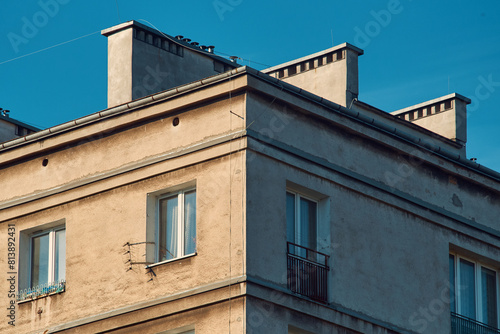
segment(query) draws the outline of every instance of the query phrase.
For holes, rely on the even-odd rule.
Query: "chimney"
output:
[[[213,54],[213,45],[205,50],[181,35],[177,35],[175,38],[135,21],[130,21],[104,30],[100,33],[108,38],[108,108],[125,103],[149,95],[195,81],[220,73],[220,68],[227,68],[231,69],[240,65]]]
[[[263,72],[324,98],[344,106],[348,106],[359,94],[358,71],[358,56],[363,55],[363,50],[347,43],[345,43],[329,49],[298,59],[263,70]]]
[[[466,106],[471,103],[471,100],[457,93],[453,93],[442,97],[392,112],[391,114],[420,126],[456,142],[462,146],[463,153],[465,154],[465,145],[467,141]]]

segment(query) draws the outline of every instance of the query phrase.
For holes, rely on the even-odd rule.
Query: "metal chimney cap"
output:
[[[181,40],[188,43],[191,42],[191,39],[187,38],[184,38]]]
[[[182,40],[184,36],[180,35],[178,35],[174,37],[177,38],[175,39]]]
[[[196,46],[200,45],[199,44],[198,42],[192,42],[191,45]]]

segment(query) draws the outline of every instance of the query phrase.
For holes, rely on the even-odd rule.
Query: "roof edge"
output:
[[[124,104],[100,111],[78,119],[22,137],[9,141],[0,144],[0,155],[3,150],[12,148],[79,126],[87,124],[102,118],[114,115],[166,99],[216,82],[247,73],[270,83],[280,86],[281,88],[314,102],[320,104],[329,109],[334,110],[363,123],[406,141],[475,171],[481,174],[500,181],[500,173],[475,162],[468,160],[465,156],[452,152],[422,138],[415,136],[372,118],[363,114],[358,111],[349,109],[338,104],[273,77],[247,66],[242,66],[229,71],[168,90],[141,98]],[[463,98],[460,94],[450,94],[445,98]]]

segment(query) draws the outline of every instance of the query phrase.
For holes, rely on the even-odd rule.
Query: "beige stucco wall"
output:
[[[263,70],[263,72],[275,77],[311,93],[346,107],[350,107],[359,94],[358,63],[358,56],[363,54],[363,51],[346,43],[320,52]]]
[[[452,163],[415,146],[409,146],[386,135],[382,132],[371,129],[338,114],[328,112],[321,108],[292,97],[289,99],[294,105],[281,105],[276,101],[269,107],[274,97],[264,98],[249,94],[247,105],[248,122],[253,124],[249,129],[257,133],[257,137],[267,138],[280,142],[332,164],[385,187],[390,191],[396,191],[402,195],[432,206],[460,216],[489,228],[498,229],[498,223],[494,217],[500,215],[500,200],[498,196],[498,186],[477,174],[471,174],[468,169]],[[318,117],[308,117],[302,113],[300,108],[309,108]],[[279,89],[269,91],[270,95],[282,96]],[[259,112],[264,108],[269,108],[271,112],[263,113]],[[478,186],[481,181],[492,188]],[[355,135],[355,131],[359,131],[363,135]]]
[[[97,321],[90,331],[116,329],[139,322],[150,323],[152,332],[168,323],[168,329],[192,324],[194,318],[201,333],[225,332],[229,323],[232,332],[273,331],[280,334],[291,325],[310,331],[340,331],[334,322],[358,332],[388,333],[386,324],[411,331],[421,330],[423,316],[420,312],[440,303],[444,310],[447,306],[442,297],[448,275],[448,253],[451,247],[463,248],[483,258],[498,259],[500,255],[497,238],[476,227],[481,225],[498,231],[499,200],[498,184],[472,171],[375,130],[266,83],[244,76],[192,92],[2,153],[0,176],[5,187],[0,196],[0,235],[6,235],[7,224],[14,223],[18,232],[63,219],[66,225],[66,291],[59,295],[19,304],[17,311],[18,331],[32,331],[129,307],[136,308],[128,314]],[[147,194],[189,182],[195,182],[197,191],[197,255],[154,267],[155,276],[151,276],[140,264],[129,269],[126,243],[146,241]],[[287,187],[309,189],[324,204],[319,239],[320,250],[330,255],[328,307],[291,295],[286,290],[286,242],[285,195]],[[449,330],[449,314],[447,309],[426,322],[425,333],[440,333]],[[259,322],[256,317],[264,312],[259,301],[245,304],[243,296],[247,293],[274,304],[276,313]],[[246,291],[246,278],[285,294],[285,298],[273,299],[272,292]],[[143,244],[131,248],[132,261],[142,261],[147,250]],[[9,289],[5,280],[0,282],[0,292]],[[158,304],[140,307],[141,303],[160,300]],[[6,243],[1,242],[0,254],[6,253]],[[173,117],[179,117],[179,126],[172,126]],[[10,330],[5,323],[0,323],[0,331]],[[50,160],[45,168],[41,163],[43,157]],[[383,323],[375,330],[372,321]],[[299,314],[305,318],[300,323],[295,319]],[[319,329],[314,323],[315,319],[323,323]],[[164,317],[178,311],[180,316]],[[248,84],[251,92],[243,93]],[[228,298],[234,298],[229,308]]]
[[[258,140],[249,140],[247,179],[256,181],[247,183],[248,204],[247,215],[248,254],[254,254],[248,260],[248,275],[281,288],[286,288],[286,244],[285,191],[289,181],[325,195],[330,203],[329,220],[319,222],[330,225],[330,234],[318,234],[319,241],[330,241],[324,251],[330,256],[329,299],[331,303],[410,331],[429,333],[444,333],[450,329],[448,254],[453,245],[470,250],[479,259],[500,259],[498,239],[486,232],[489,228],[498,231],[499,200],[498,189],[480,186],[457,166],[447,170],[447,162],[428,155],[423,151],[405,148],[396,143],[391,147],[392,141],[382,135],[365,130],[361,137],[348,129],[357,125],[315,109],[319,117],[315,119],[304,114],[301,109],[249,94],[247,115]],[[462,224],[461,219],[482,225],[483,231]],[[346,127],[327,126],[325,118],[337,120]],[[260,113],[264,106],[271,110],[267,113]],[[500,268],[500,262],[494,262],[494,268]],[[373,136],[375,140],[366,140],[365,136]],[[421,159],[410,158],[413,154]]]
[[[7,224],[15,224],[17,236],[26,230],[64,219],[66,230],[66,291],[58,295],[18,304],[15,333],[38,330],[168,296],[195,288],[227,281],[245,274],[244,224],[245,218],[245,166],[244,139],[230,137],[226,140],[211,142],[215,138],[221,138],[241,128],[242,123],[231,119],[232,115],[228,111],[229,102],[233,112],[244,115],[244,95],[234,95],[230,101],[215,101],[181,111],[168,104],[152,106],[134,114],[127,114],[81,129],[90,136],[72,132],[74,143],[49,151],[43,149],[44,144],[50,146],[59,139],[52,138],[43,143],[32,144],[44,153],[16,165],[7,166],[1,170],[3,203],[9,200],[20,200],[23,204],[10,206],[1,211],[1,235],[7,235]],[[147,194],[188,182],[195,182],[197,191],[197,254],[192,257],[155,266],[153,276],[140,264],[129,266],[126,243],[146,242],[146,217],[156,213],[147,211]],[[132,246],[130,255],[133,262],[145,262],[146,244]],[[231,294],[220,292],[212,297],[213,303],[223,301]],[[24,195],[44,193],[48,195],[28,200]],[[143,117],[143,122],[129,126],[127,122],[131,116],[133,121]],[[6,322],[1,322],[0,331],[6,332],[10,330]],[[196,305],[203,304],[204,297],[193,297]],[[179,126],[173,126],[172,120],[174,116],[180,118]],[[7,282],[2,280],[0,290],[8,291]],[[26,249],[27,245],[17,244],[17,259],[21,248]],[[1,243],[0,253],[6,254],[6,243]],[[42,157],[50,161],[46,167],[42,166]],[[221,315],[212,315],[219,320],[213,323],[223,322]],[[207,320],[206,329],[199,332],[211,333]],[[130,163],[135,163],[134,168],[125,170]],[[6,259],[2,258],[0,262],[4,267]],[[65,192],[61,187],[70,186]]]
[[[108,37],[108,105],[110,107],[132,100],[132,56],[133,30],[129,29]]]
[[[282,80],[296,86],[337,103],[346,106],[346,85],[347,71],[346,60],[343,59],[338,61],[330,63],[302,73],[283,78]]]
[[[155,299],[199,286],[229,279],[243,274],[243,238],[241,206],[230,206],[230,177],[232,177],[232,201],[241,204],[242,186],[240,177],[242,173],[231,175],[229,166],[231,160],[227,157],[217,161],[213,161],[174,171],[140,182],[121,187],[8,222],[15,224],[18,231],[44,224],[62,218],[66,219],[66,292],[53,298],[20,304],[18,308],[18,328],[41,328],[82,318],[139,302]],[[132,265],[129,271],[127,248],[123,244],[146,241],[146,193],[176,185],[196,179],[197,195],[197,255],[192,257],[154,267],[155,276],[149,275],[143,265]],[[145,244],[131,247],[131,259],[135,262],[144,262]],[[240,152],[231,157],[232,163],[243,158]],[[209,191],[215,179],[218,192]],[[39,317],[36,313],[40,306],[45,312]],[[168,171],[168,163],[163,166]]]
[[[63,134],[59,137],[31,144],[16,152],[2,152],[2,158],[15,160],[16,153],[24,153],[33,155],[22,164],[14,165],[1,171],[3,190],[0,194],[0,200],[7,200],[17,198],[23,195],[34,194],[80,180],[99,175],[106,171],[113,171],[134,162],[140,162],[169,153],[174,153],[211,140],[241,129],[243,125],[228,111],[230,104],[233,112],[244,115],[243,101],[245,95],[235,95],[228,101],[217,101],[197,108],[177,109],[182,105],[204,97],[204,91],[192,96],[186,96],[160,105],[156,105],[131,113],[126,113],[121,116],[111,118],[104,123],[97,123],[78,129],[71,133]],[[179,117],[179,126],[173,126],[172,120]],[[48,166],[42,166],[43,159],[48,159]],[[59,147],[56,151],[46,149],[52,147]]]
[[[452,109],[425,117],[411,121],[416,124],[432,131],[452,140],[456,141],[465,145],[467,140],[466,105],[463,101],[456,99],[454,101]]]
[[[247,184],[248,198],[254,198],[248,205],[247,224],[248,245],[246,251],[254,256],[248,258],[247,267],[248,275],[281,288],[286,288],[286,236],[285,201],[286,181],[291,181],[327,195],[327,200],[331,203],[330,216],[327,220],[320,219],[320,224],[329,224],[330,235],[318,234],[319,240],[331,242],[321,250],[329,255],[329,302],[347,309],[410,331],[425,333],[443,333],[449,330],[449,279],[448,254],[453,245],[469,250],[477,259],[497,259],[492,268],[500,269],[500,250],[491,244],[493,238],[485,234],[478,240],[468,237],[466,233],[439,226],[437,222],[458,228],[457,223],[438,214],[426,215],[427,210],[414,206],[406,206],[404,202],[365,186],[358,188],[347,178],[316,168],[307,163],[296,164],[298,160],[271,150],[264,150],[270,157],[249,153],[248,179],[258,179],[259,183]]]

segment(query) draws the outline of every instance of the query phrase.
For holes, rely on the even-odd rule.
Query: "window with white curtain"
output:
[[[451,302],[451,311],[461,315],[478,321],[493,327],[499,328],[499,309],[498,305],[500,296],[498,290],[499,284],[498,271],[492,268],[474,260],[462,257],[456,254],[449,254],[449,261],[451,290],[450,294]]]
[[[54,293],[60,293],[65,291],[66,255],[66,237],[65,220],[61,219],[53,222],[41,225],[37,225],[31,228],[20,231],[19,238],[19,268],[18,266],[19,282],[17,296],[18,301],[31,300]]]
[[[318,202],[299,193],[288,190],[286,193],[286,211],[287,233],[287,241],[291,242],[300,246],[315,250],[319,249],[318,248],[317,242],[318,238],[317,227],[318,229]],[[298,250],[299,253],[304,252],[303,248]],[[305,256],[305,254],[296,254],[298,255]]]
[[[46,284],[53,284],[65,279],[65,228],[57,228],[37,233],[31,237],[30,253],[30,286],[34,287]]]
[[[157,257],[156,262],[160,262],[174,259],[196,253],[196,190],[192,188],[168,194],[158,197],[157,204],[157,238],[156,243],[157,247],[156,252]]]

